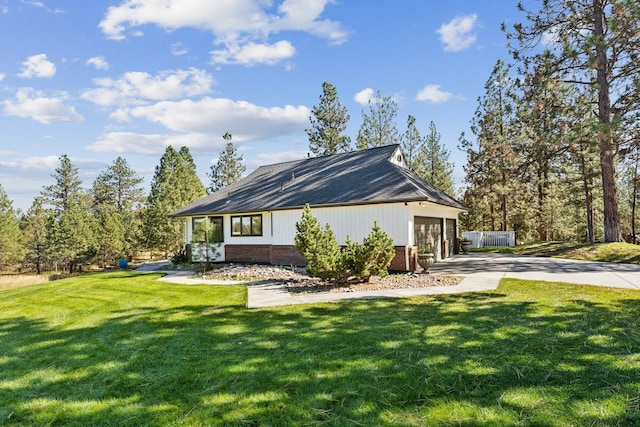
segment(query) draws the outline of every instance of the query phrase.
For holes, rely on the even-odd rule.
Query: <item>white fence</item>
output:
[[[483,231],[481,232],[462,232],[462,238],[472,240],[472,248],[495,247],[515,246],[515,231]]]

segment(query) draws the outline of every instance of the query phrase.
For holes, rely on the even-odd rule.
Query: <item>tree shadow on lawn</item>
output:
[[[15,425],[69,424],[76,425],[265,425],[319,424],[410,425],[441,424],[478,425],[640,425],[640,367],[639,292],[620,291],[612,301],[601,302],[602,289],[562,285],[557,300],[529,298],[549,284],[527,281],[527,290],[516,281],[505,280],[497,292],[298,306],[247,311],[239,299],[219,300],[214,286],[201,303],[162,309],[156,305],[117,310],[93,326],[62,330],[42,321],[17,316],[3,321],[0,331],[0,424]]]

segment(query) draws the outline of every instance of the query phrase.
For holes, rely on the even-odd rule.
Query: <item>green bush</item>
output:
[[[312,214],[309,205],[305,205],[301,221],[296,224],[297,233],[294,240],[296,248],[300,254],[304,257],[307,262],[307,272],[310,276],[317,277],[324,279],[334,279],[342,276],[340,267],[341,261],[340,248],[337,243],[335,236],[327,223],[323,230],[318,221]]]
[[[342,251],[337,243],[335,236],[328,223],[323,229],[316,218],[312,215],[310,207],[306,205],[303,211],[302,218],[296,225],[295,245],[297,250],[307,261],[307,273],[311,276],[325,279],[338,279],[352,276],[358,279],[368,280],[371,275],[386,276],[388,273],[387,269],[395,255],[393,241],[375,222],[371,233],[364,239],[362,243],[354,242],[347,238],[346,248]]]
[[[378,276],[385,277],[388,273],[388,268],[395,254],[395,250],[393,244],[393,240],[383,231],[375,221],[371,233],[363,240],[362,244],[354,242],[347,238],[347,245],[343,253],[343,267],[348,275],[367,280],[371,276]]]

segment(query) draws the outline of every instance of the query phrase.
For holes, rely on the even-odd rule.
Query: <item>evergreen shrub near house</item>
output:
[[[387,276],[387,270],[395,254],[393,240],[375,222],[371,233],[360,243],[352,241],[348,238],[346,247],[343,251],[338,245],[334,234],[329,225],[325,224],[323,229],[316,218],[312,215],[310,207],[306,205],[303,211],[302,220],[296,223],[296,229],[295,244],[298,251],[307,261],[307,272],[310,276],[325,279],[344,279],[351,277],[362,280],[367,280],[371,276]]]
[[[374,225],[370,234],[364,238],[361,244],[347,239],[347,246],[343,254],[343,262],[347,264],[347,273],[358,278],[366,279],[370,276],[378,276],[385,277],[388,273],[388,268],[395,255],[395,250],[393,244],[393,240],[374,221]]]
[[[307,262],[307,273],[311,276],[320,278],[324,280],[331,279],[335,279],[343,276],[341,266],[342,262],[341,257],[341,251],[333,232],[327,223],[323,229],[319,222],[312,214],[308,203],[304,208],[301,221],[296,223],[296,228],[297,232],[294,240],[297,251],[304,257]]]

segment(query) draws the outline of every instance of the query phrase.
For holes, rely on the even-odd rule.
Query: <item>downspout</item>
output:
[[[412,271],[410,270],[409,251],[409,247],[407,244],[405,247],[405,265],[406,271]]]

